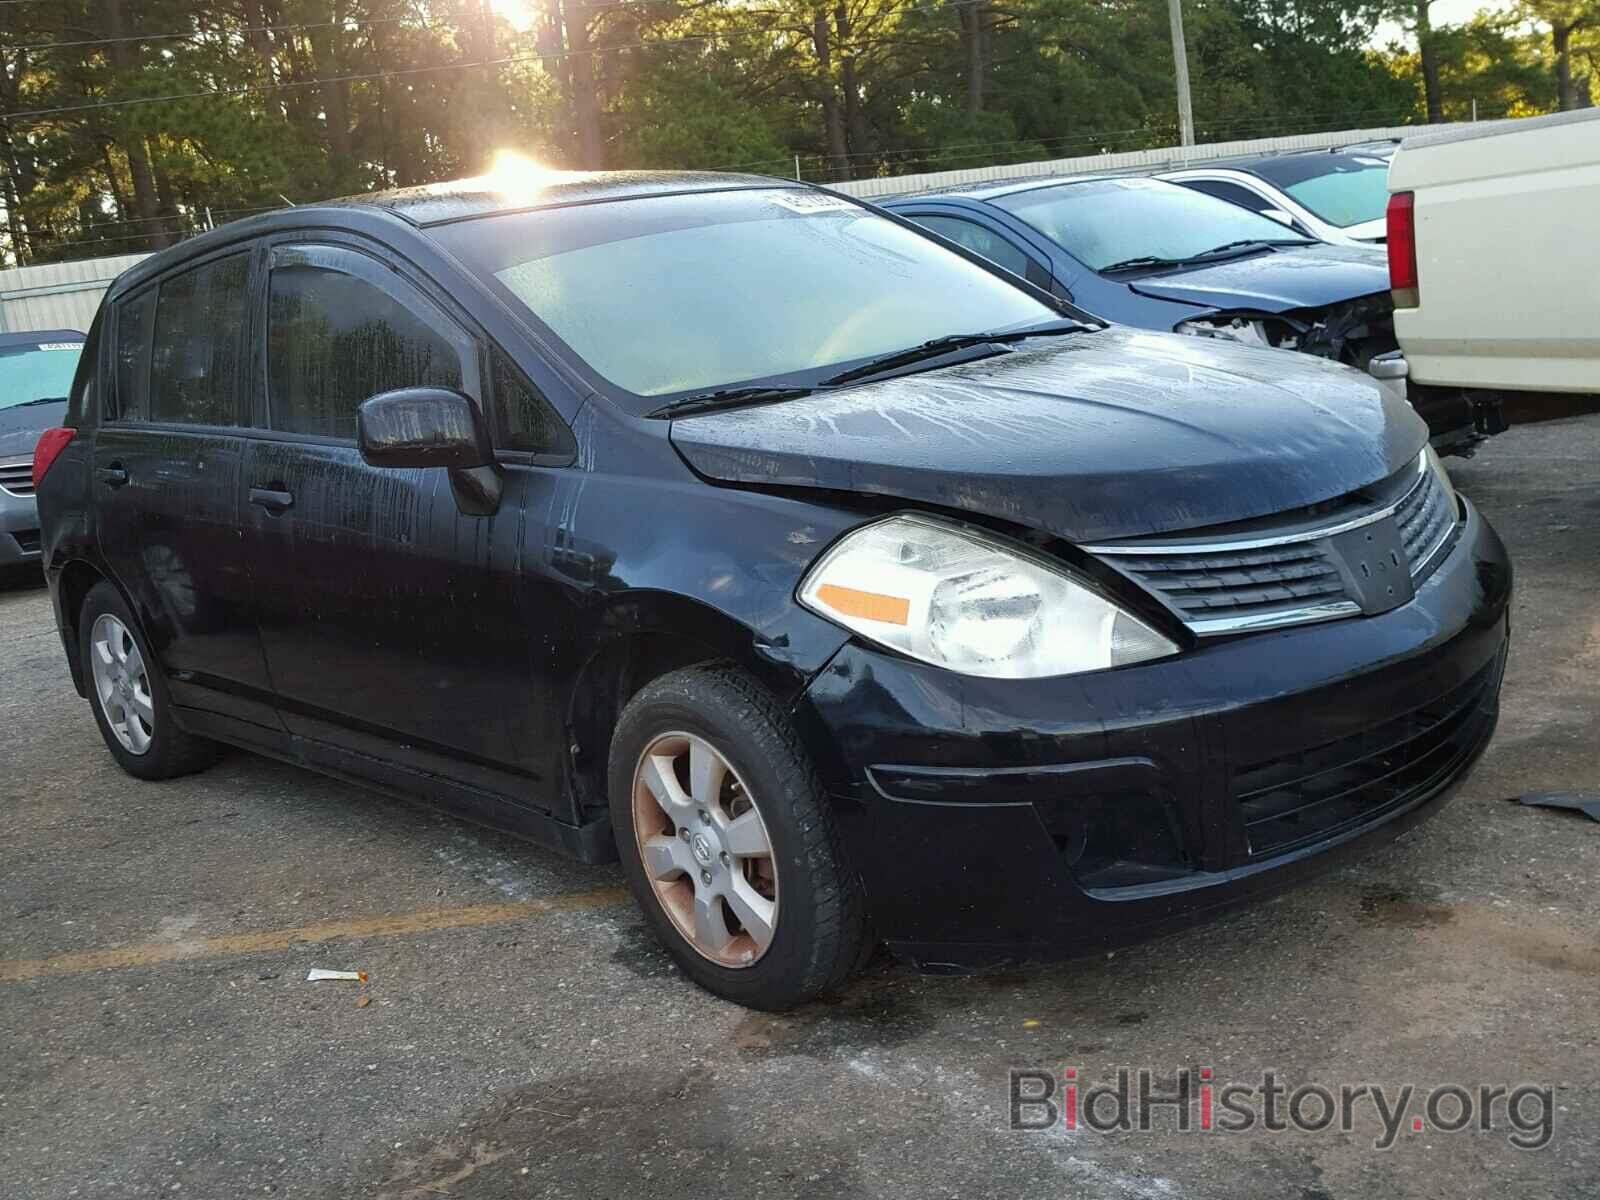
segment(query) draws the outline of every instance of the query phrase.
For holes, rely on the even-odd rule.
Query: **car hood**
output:
[[[0,409],[0,460],[32,454],[39,437],[45,430],[60,425],[65,417],[67,406],[65,400]]]
[[[1376,243],[1381,243],[1386,240],[1387,230],[1387,222],[1386,217],[1381,217],[1372,220],[1345,227],[1342,231],[1348,237]]]
[[[1390,398],[1365,374],[1312,356],[1118,327],[1052,339],[1041,347],[764,406],[713,412],[673,421],[670,440],[701,475],[724,483],[824,489],[882,495],[1000,518],[1080,542],[1189,529],[1285,511],[1336,497],[1385,477],[1414,459],[1426,441],[1426,427],[1404,402]]]
[[[1317,308],[1389,290],[1386,252],[1381,248],[1320,245],[1282,247],[1275,251],[1156,275],[1143,275],[1126,281],[1134,291],[1155,298],[1185,302],[1224,310],[1243,309],[1273,313],[1305,308]]]

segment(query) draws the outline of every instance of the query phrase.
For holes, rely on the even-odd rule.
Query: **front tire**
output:
[[[95,718],[108,749],[124,771],[140,779],[159,780],[192,773],[212,764],[222,753],[219,745],[178,728],[164,674],[119,591],[108,582],[100,581],[87,593],[79,617],[80,656]]]
[[[774,698],[746,674],[726,667],[694,667],[672,673],[648,684],[626,705],[613,738],[607,771],[611,816],[625,875],[648,923],[681,968],[702,987],[739,1004],[769,1011],[793,1007],[844,981],[859,962],[868,939],[861,886],[848,868],[819,778],[793,726]]]

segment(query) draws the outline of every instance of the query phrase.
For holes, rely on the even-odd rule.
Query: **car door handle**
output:
[[[249,502],[273,513],[281,512],[291,507],[294,501],[293,493],[287,491],[253,487],[249,491]]]
[[[130,478],[128,472],[119,463],[106,467],[97,469],[96,476],[103,483],[112,488],[118,488],[127,484]]]

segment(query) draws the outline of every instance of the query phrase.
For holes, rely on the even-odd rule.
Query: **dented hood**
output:
[[[1273,251],[1175,271],[1169,274],[1140,276],[1125,281],[1137,292],[1153,297],[1208,306],[1224,310],[1243,309],[1277,314],[1301,308],[1317,308],[1388,291],[1390,283],[1385,249],[1317,244],[1313,246],[1286,246]]]
[[[1357,371],[1307,355],[1245,348],[1217,341],[1116,328],[1052,339],[1041,347],[786,401],[676,419],[671,442],[698,473],[724,483],[809,488],[882,495],[1005,519],[1079,542],[1180,530],[1275,513],[1332,498],[1379,480],[1415,458],[1426,441],[1426,428],[1411,410]]]

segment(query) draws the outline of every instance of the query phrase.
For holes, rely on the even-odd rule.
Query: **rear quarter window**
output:
[[[105,311],[103,307],[96,315],[91,325],[78,363],[69,395],[65,426],[76,428],[91,423],[95,418],[100,362],[101,333],[105,317]]]
[[[116,306],[114,360],[115,386],[105,400],[104,419],[111,421],[143,421],[149,419],[148,396],[150,341],[156,303],[156,292],[153,288],[118,301]]]

